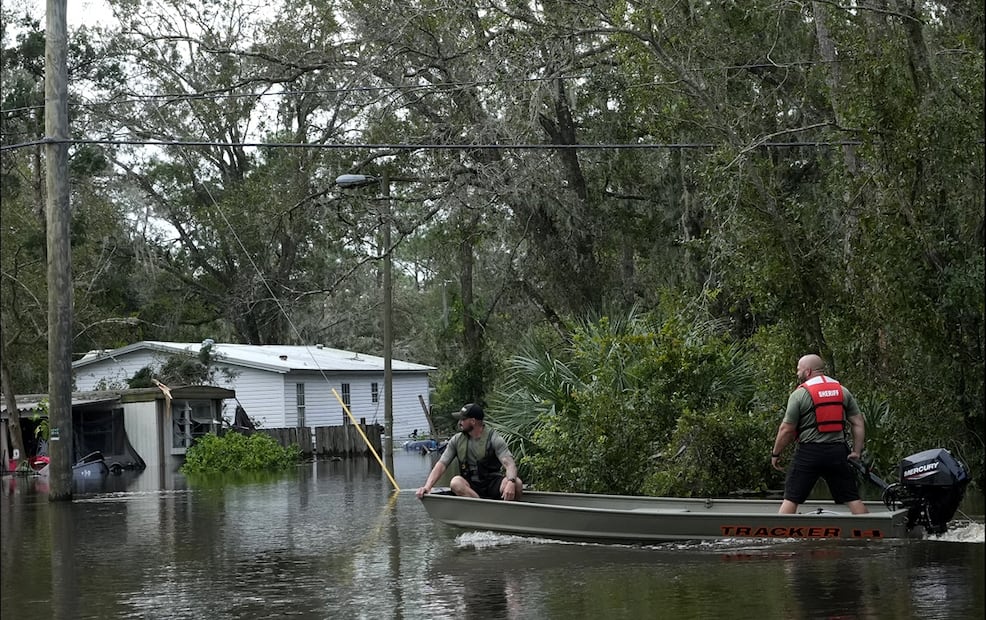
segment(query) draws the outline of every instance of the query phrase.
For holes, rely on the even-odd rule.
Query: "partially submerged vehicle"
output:
[[[426,439],[406,441],[403,445],[404,450],[418,452],[423,455],[435,452],[442,452],[448,443],[448,440]]]
[[[425,454],[438,448],[439,444],[437,440],[428,438],[430,439],[417,439],[404,442],[403,447],[404,450],[418,452]]]
[[[110,473],[110,467],[107,463],[103,455],[100,451],[95,451],[86,455],[72,465],[72,475],[74,480],[84,480],[104,477]],[[45,476],[49,476],[50,466],[50,462],[46,461],[42,467],[37,470],[38,475]]]
[[[461,528],[495,531],[560,539],[631,543],[651,543],[674,540],[746,538],[823,539],[873,539],[923,537],[925,533],[940,534],[946,531],[962,500],[970,477],[967,469],[945,449],[932,449],[908,457],[898,465],[899,481],[889,485],[868,470],[862,472],[883,490],[882,502],[867,502],[869,514],[853,515],[846,506],[826,501],[810,501],[801,505],[797,514],[778,514],[779,501],[752,499],[674,498],[525,491],[519,501],[486,500],[455,496],[447,489],[435,490],[421,499],[428,514],[440,522]]]
[[[96,478],[104,476],[110,473],[110,469],[105,460],[103,454],[99,451],[94,451],[73,464],[72,468],[73,478]]]

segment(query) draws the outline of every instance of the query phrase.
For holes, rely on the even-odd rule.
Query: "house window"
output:
[[[341,383],[341,394],[342,400],[345,406],[343,410],[343,424],[350,424],[350,420],[346,410],[350,408],[351,400],[350,383]]]
[[[379,402],[379,387],[377,382],[371,382],[371,402],[375,404]]]
[[[305,412],[306,408],[305,399],[305,385],[299,382],[296,386],[296,400],[297,422],[297,426],[300,428],[305,426]]]
[[[203,436],[213,430],[214,415],[212,402],[207,400],[177,400],[172,402],[173,440],[172,445],[172,453],[184,453],[194,442],[197,438]]]

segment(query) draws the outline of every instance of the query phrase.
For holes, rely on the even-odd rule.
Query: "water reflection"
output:
[[[793,599],[798,606],[788,617],[795,618],[847,618],[847,611],[851,611],[849,617],[868,618],[876,617],[874,605],[865,596],[863,572],[860,565],[859,554],[854,554],[842,548],[830,549],[812,549],[804,553],[795,554],[792,558],[785,560],[785,573],[788,577],[788,587],[795,595]]]
[[[1,616],[7,618],[361,618],[521,618],[758,617],[809,618],[982,617],[983,544],[929,541],[864,543],[742,542],[633,546],[583,545],[456,530],[432,522],[411,492],[392,494],[389,482],[373,461],[314,462],[283,476],[201,482],[155,471],[107,478],[105,489],[77,495],[74,502],[52,504],[34,479],[4,479],[0,498]],[[395,455],[397,481],[403,488],[414,489],[426,476],[432,460],[416,454]]]
[[[930,541],[925,544],[905,548],[906,561],[901,572],[901,578],[906,578],[909,587],[911,611],[918,617],[945,617],[940,610],[950,607],[953,601],[968,601],[968,617],[978,617],[986,604],[982,585],[986,579],[986,564],[982,561],[981,545]],[[969,584],[979,584],[970,588]]]
[[[525,553],[513,558],[512,550],[480,550],[451,546],[437,557],[428,576],[428,582],[434,590],[433,603],[442,598],[441,593],[450,594],[440,616],[447,617],[455,616],[470,619],[511,619],[527,617],[535,617],[533,611],[537,607],[532,600],[526,610],[522,600],[522,585],[518,580],[531,566],[526,562],[531,556]],[[551,554],[551,550],[514,539],[525,550]],[[557,558],[549,563],[554,567],[558,566]],[[440,611],[433,605],[430,611],[434,613]]]
[[[186,483],[185,477],[176,472],[166,472],[162,470],[125,470],[120,473],[94,477],[77,477],[72,479],[73,499],[100,494],[128,492],[157,492],[163,489],[183,488]],[[49,477],[37,475],[17,475],[4,476],[0,481],[0,493],[9,496],[16,496],[26,494],[33,496],[47,496],[50,489]]]
[[[75,530],[74,526],[75,518],[75,507],[69,503],[61,503],[49,510],[50,539],[52,543],[50,557],[54,616],[58,618],[70,618],[81,605],[76,576],[78,571],[75,554],[73,550]]]
[[[384,513],[387,523],[388,543],[388,565],[389,583],[394,601],[395,617],[400,618],[404,617],[402,611],[406,603],[401,586],[401,552],[402,548],[398,514],[396,508],[398,495],[394,494],[389,500]]]
[[[522,609],[520,600],[519,585],[515,578],[509,578],[501,574],[494,574],[488,578],[481,575],[467,577],[463,584],[464,614],[466,618],[522,618]]]

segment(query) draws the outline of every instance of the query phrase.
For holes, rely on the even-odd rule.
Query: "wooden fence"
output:
[[[263,428],[256,430],[271,436],[283,447],[297,444],[305,457],[311,458],[365,456],[371,457],[372,453],[355,425],[344,426],[273,428]],[[382,428],[378,425],[359,424],[376,453],[382,457]],[[311,438],[314,434],[314,446]]]

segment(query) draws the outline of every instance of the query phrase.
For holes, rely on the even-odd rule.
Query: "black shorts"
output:
[[[807,500],[815,484],[820,477],[824,479],[835,503],[844,503],[860,499],[856,474],[848,461],[849,449],[845,443],[812,443],[798,444],[785,484],[784,499],[800,504]]]
[[[501,484],[504,478],[504,475],[495,475],[478,481],[468,480],[470,486],[481,498],[490,499],[502,499],[501,488]]]

